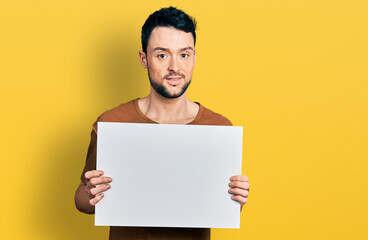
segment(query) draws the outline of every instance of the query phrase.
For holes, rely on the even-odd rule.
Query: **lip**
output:
[[[182,77],[169,77],[165,79],[167,80],[167,82],[171,85],[178,85],[182,79]]]

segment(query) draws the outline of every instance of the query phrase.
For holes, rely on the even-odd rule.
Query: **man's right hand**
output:
[[[85,174],[86,183],[85,184],[85,190],[88,194],[89,200],[90,205],[95,206],[104,196],[103,192],[104,192],[110,189],[112,187],[109,183],[113,182],[112,181],[111,177],[103,176],[104,172],[101,170],[94,170],[90,171],[87,171]]]

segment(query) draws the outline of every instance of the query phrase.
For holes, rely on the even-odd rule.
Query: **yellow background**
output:
[[[244,125],[244,146],[243,173],[249,176],[251,184],[249,201],[241,215],[241,229],[212,229],[213,239],[368,239],[367,228],[368,201],[367,185],[368,60],[368,2],[363,0],[332,0],[162,1],[9,1],[3,0],[0,4],[0,28],[1,172],[1,239],[107,239],[108,227],[93,227],[94,216],[80,213],[75,209],[73,197],[83,167],[91,130],[91,125],[99,114],[123,102],[148,94],[149,86],[146,71],[139,65],[140,29],[148,15],[159,8],[174,4],[198,19],[197,62],[192,83],[189,89],[189,98],[228,117],[236,125]]]

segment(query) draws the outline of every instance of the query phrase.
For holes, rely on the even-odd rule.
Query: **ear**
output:
[[[139,56],[141,64],[144,68],[147,68],[147,60],[146,55],[141,49],[139,52]]]
[[[195,66],[196,62],[196,58],[197,50],[194,50],[194,65],[192,66]]]

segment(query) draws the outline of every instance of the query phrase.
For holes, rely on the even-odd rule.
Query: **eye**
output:
[[[189,56],[190,55],[186,53],[182,53],[184,54],[181,54],[182,58],[188,58]]]
[[[158,58],[163,59],[167,56],[164,54],[160,54],[159,53]]]

